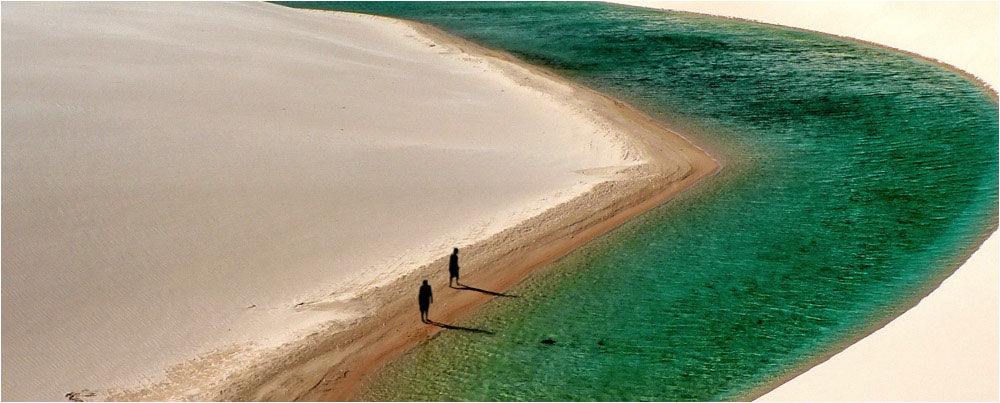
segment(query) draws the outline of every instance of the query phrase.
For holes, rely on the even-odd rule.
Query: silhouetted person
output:
[[[430,304],[433,302],[432,290],[427,281],[428,280],[423,280],[423,283],[420,288],[418,298],[419,307],[421,314],[421,321],[425,323],[428,322],[428,312]]]
[[[458,252],[458,248],[454,248],[449,260],[449,276],[450,274],[449,282],[449,286],[453,288],[452,281],[454,281],[456,285],[461,285],[458,283],[459,277]]]

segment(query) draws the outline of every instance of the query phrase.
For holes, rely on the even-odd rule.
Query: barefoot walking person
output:
[[[423,280],[423,283],[419,290],[418,300],[421,316],[421,321],[427,324],[428,320],[428,312],[430,304],[433,302],[432,290],[427,281],[428,280]]]
[[[459,277],[458,252],[458,248],[454,248],[449,260],[449,276],[450,274],[449,282],[449,286],[453,288],[452,281],[454,281],[455,285],[461,285],[458,283]]]

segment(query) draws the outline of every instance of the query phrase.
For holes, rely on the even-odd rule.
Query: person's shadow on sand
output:
[[[438,322],[428,319],[427,323],[446,329],[454,330],[458,330],[470,332],[474,333],[487,334],[491,335],[495,333],[487,330],[465,327],[451,325]]]
[[[451,288],[462,290],[468,290],[482,293],[494,296],[505,297],[517,298],[518,296],[491,291],[474,287],[473,287],[456,282],[456,286],[451,286]]]

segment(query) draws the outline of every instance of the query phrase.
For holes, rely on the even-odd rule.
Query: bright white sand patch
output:
[[[604,179],[575,172],[584,169],[634,163],[616,137],[568,106],[517,84],[483,63],[427,41],[403,24],[366,16],[296,10],[269,4],[195,3],[4,3],[2,7],[2,265],[2,391],[5,399],[62,399],[64,393],[83,388],[98,389],[158,378],[165,367],[216,349],[219,357],[252,341],[259,347],[284,342],[310,326],[360,314],[349,309],[301,310],[296,304],[332,301],[391,278],[569,199]]]

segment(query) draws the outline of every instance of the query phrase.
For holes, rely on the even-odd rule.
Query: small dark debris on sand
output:
[[[83,402],[85,398],[92,398],[96,396],[95,392],[85,389],[85,390],[70,392],[65,394],[65,397],[70,401],[79,402]]]

